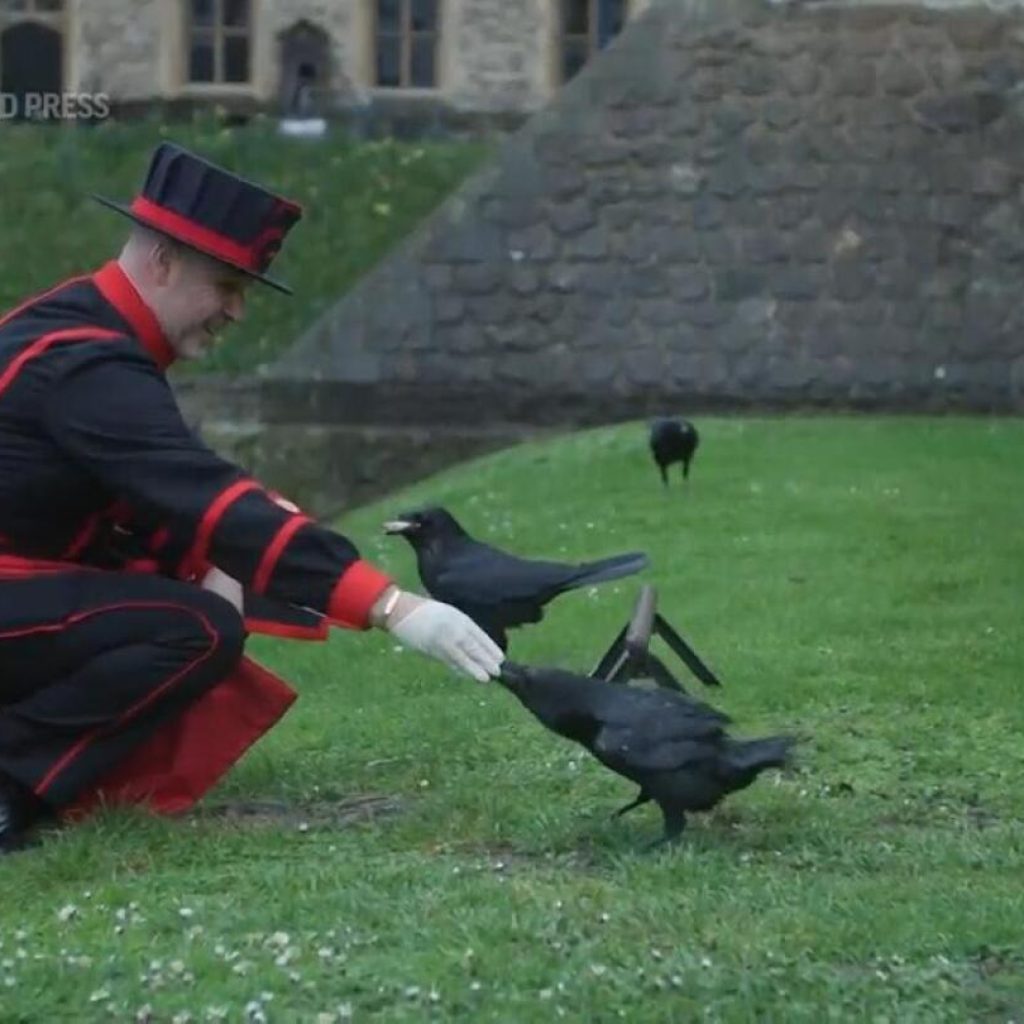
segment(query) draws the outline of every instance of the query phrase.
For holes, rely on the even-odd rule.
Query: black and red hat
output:
[[[273,193],[174,144],[161,143],[153,154],[142,191],[128,206],[94,194],[98,201],[139,223],[233,267],[285,293],[292,293],[289,287],[265,274],[289,230],[301,218],[302,210],[298,204]]]

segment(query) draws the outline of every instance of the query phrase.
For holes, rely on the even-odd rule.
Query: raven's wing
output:
[[[594,739],[593,752],[612,769],[627,775],[633,770],[669,770],[709,756],[722,741],[729,718],[709,705],[685,694],[663,690],[649,690],[619,686],[595,680],[600,688],[593,693],[592,714],[602,725]]]
[[[700,730],[720,728],[732,723],[730,717],[724,713],[684,692],[660,688],[654,690],[609,683],[604,680],[592,679],[588,703],[597,719],[610,725],[651,720],[661,721],[666,728]]]
[[[541,567],[550,569],[547,580],[535,570],[536,565],[475,541],[463,542],[455,546],[449,544],[440,556],[426,558],[420,562],[420,577],[431,596],[459,608],[487,632],[503,650],[507,649],[506,629],[543,620],[543,605],[558,593],[559,587],[552,588],[548,580],[561,577],[562,570],[567,568],[554,563],[540,563]]]
[[[447,545],[440,557],[434,557],[428,567],[432,585],[472,605],[495,603],[514,605],[518,602],[546,603],[565,590],[616,579],[641,571],[650,564],[643,552],[632,552],[577,564],[521,558],[471,539],[460,538],[457,543]]]
[[[554,596],[574,575],[577,567],[563,563],[522,559],[477,541],[462,540],[457,544],[448,545],[442,556],[431,565],[430,589],[434,596],[459,606],[466,605],[482,608],[523,601],[542,603]]]
[[[723,735],[721,726],[709,723],[695,729],[677,722],[674,727],[666,727],[664,721],[659,719],[648,719],[630,723],[607,724],[594,737],[592,749],[596,757],[613,770],[628,777],[639,771],[669,771],[716,756]]]

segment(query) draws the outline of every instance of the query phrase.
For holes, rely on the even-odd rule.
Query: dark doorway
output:
[[[287,116],[298,117],[314,116],[322,113],[329,86],[330,74],[329,39],[325,31],[307,21],[300,21],[280,35],[280,101],[282,110]]]
[[[17,111],[19,118],[24,116],[27,94],[60,94],[63,89],[62,35],[58,30],[33,21],[23,21],[5,28],[0,36],[0,91],[17,97]]]

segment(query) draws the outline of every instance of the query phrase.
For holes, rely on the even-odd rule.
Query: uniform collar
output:
[[[137,339],[163,371],[176,359],[176,353],[168,341],[155,315],[142,298],[133,283],[115,259],[106,264],[92,276],[93,282],[108,303],[113,306],[132,329]]]

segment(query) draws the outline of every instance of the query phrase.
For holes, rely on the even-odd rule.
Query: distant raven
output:
[[[646,568],[649,564],[646,554],[636,552],[576,565],[563,563],[522,559],[473,539],[445,508],[433,507],[410,512],[384,525],[386,533],[404,535],[415,551],[421,581],[431,596],[459,608],[481,626],[503,649],[507,649],[506,630],[523,624],[542,621],[544,605],[565,591],[630,575]]]
[[[706,704],[673,690],[630,687],[555,669],[527,667],[505,661],[500,681],[549,729],[586,747],[604,765],[641,786],[638,797],[619,811],[619,815],[653,799],[660,807],[664,820],[663,843],[677,840],[686,825],[686,812],[709,810],[729,793],[747,787],[763,769],[786,766],[794,739],[786,735],[754,740],[733,740],[724,732],[731,719]]]
[[[649,439],[650,450],[661,474],[664,485],[668,484],[668,466],[677,462],[682,462],[684,480],[688,478],[690,465],[699,444],[699,435],[694,425],[686,420],[675,418],[660,418],[651,423]]]

